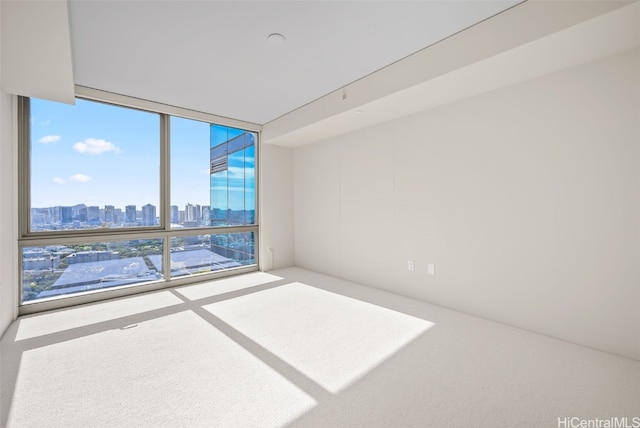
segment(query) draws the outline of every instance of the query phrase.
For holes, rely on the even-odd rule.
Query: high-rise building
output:
[[[175,223],[176,225],[179,221],[178,212],[178,206],[176,205],[171,205],[171,223]]]
[[[196,204],[194,205],[189,203],[185,207],[185,221],[198,221],[202,220],[202,208],[200,205]]]
[[[31,220],[32,224],[45,224],[51,222],[50,215],[50,210],[47,208],[31,208]]]
[[[197,221],[199,215],[198,210],[199,206],[188,203],[185,207],[185,222],[190,222]]]
[[[86,205],[84,204],[78,204],[72,207],[72,215],[73,219],[74,219],[82,221],[86,220]],[[84,218],[82,218],[82,214],[84,211]]]
[[[135,224],[136,222],[136,206],[134,205],[127,205],[125,208],[125,222],[129,224]]]
[[[62,207],[60,206],[56,206],[54,207],[50,207],[49,210],[50,214],[49,215],[50,221],[53,223],[61,223],[62,221]]]
[[[211,125],[210,172],[211,185],[210,190],[210,197],[211,225],[218,226],[246,223],[230,216],[234,211],[243,214],[244,211],[254,206],[247,206],[247,194],[249,189],[253,192],[253,184],[246,188],[243,193],[237,192],[229,193],[229,172],[230,166],[236,170],[240,169],[245,177],[253,173],[253,164],[245,159],[253,159],[253,153],[255,142],[255,133],[218,125]]]
[[[61,223],[71,223],[73,220],[73,214],[72,207],[60,207],[61,209]]]
[[[107,222],[114,222],[114,211],[115,207],[112,205],[105,205],[104,212],[104,221]]]
[[[99,222],[100,220],[100,210],[98,206],[89,206],[87,209],[87,221],[92,222]]]
[[[152,226],[156,224],[156,209],[155,205],[147,204],[142,207],[142,225],[145,226]]]

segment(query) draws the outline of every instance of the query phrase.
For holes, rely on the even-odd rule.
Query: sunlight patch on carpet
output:
[[[262,272],[245,274],[203,283],[177,288],[176,291],[186,298],[192,301],[248,288],[278,281],[284,279],[278,276]]]
[[[26,351],[22,357],[20,372],[15,386],[14,405],[9,418],[10,426],[47,426],[52,421],[66,421],[65,426],[126,426],[131,421],[146,419],[148,426],[283,426],[315,406],[315,400],[284,377],[190,310],[138,323],[133,329],[111,330]]]
[[[385,308],[296,282],[222,302],[206,305],[205,309],[280,358],[332,393],[338,393],[377,366],[434,325],[434,323]]]
[[[183,303],[180,299],[168,291],[162,291],[92,304],[64,309],[22,317],[18,321],[18,326],[16,340],[23,340],[45,335],[61,332],[75,328],[85,327],[94,324],[158,309],[165,308]]]

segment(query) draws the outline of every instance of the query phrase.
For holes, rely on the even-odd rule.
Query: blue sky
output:
[[[40,100],[31,99],[31,207],[68,206],[82,203],[97,206],[112,205],[123,209],[127,205],[141,206],[148,203],[159,206],[159,171],[160,167],[159,148],[159,115],[77,99],[75,106]],[[208,123],[173,117],[170,122],[171,132],[171,203],[183,209],[186,203],[210,205],[209,149],[210,145],[210,127]],[[232,206],[239,206],[245,189],[254,187],[253,168],[247,174],[238,166],[238,160],[229,159],[229,198]],[[246,167],[253,167],[254,159],[247,156]]]

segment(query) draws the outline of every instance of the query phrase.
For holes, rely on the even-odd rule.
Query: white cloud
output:
[[[211,188],[211,190],[218,191],[239,192],[249,193],[254,192],[252,188],[237,187],[229,186],[230,187],[224,186],[215,186]]]
[[[107,152],[113,152],[117,154],[121,153],[121,149],[114,144],[105,140],[101,139],[88,138],[83,141],[75,143],[73,147],[77,152],[81,153],[85,153],[95,155]]]
[[[57,135],[48,135],[39,139],[38,142],[44,144],[53,143],[59,141],[61,138],[61,136]]]
[[[233,167],[229,166],[228,169],[230,179],[245,179],[243,178],[249,179],[254,178],[255,174],[254,175],[255,170],[253,168]]]
[[[70,181],[74,182],[85,183],[91,180],[91,177],[88,176],[83,174],[76,174],[70,177]]]
[[[55,177],[52,179],[52,183],[60,185],[65,183],[65,180],[59,177]]]
[[[251,156],[247,156],[243,155],[240,151],[240,153],[235,153],[228,156],[230,161],[233,160],[249,163],[253,163],[255,162],[255,158]]]

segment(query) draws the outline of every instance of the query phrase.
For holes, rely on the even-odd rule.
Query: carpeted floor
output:
[[[640,418],[640,362],[631,360],[300,269],[295,268],[267,273],[257,273],[20,318],[2,337],[0,358],[1,403],[0,426],[10,428],[35,427],[486,427],[558,427],[565,418],[591,419]]]

